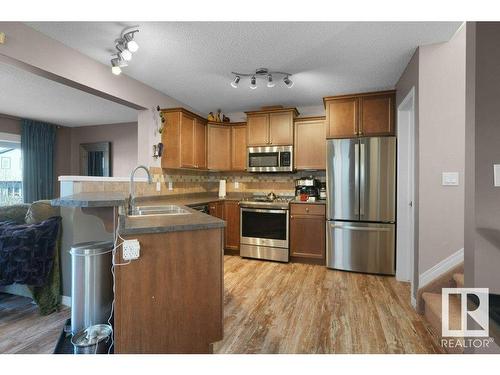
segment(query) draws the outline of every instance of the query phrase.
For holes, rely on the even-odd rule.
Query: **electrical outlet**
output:
[[[123,249],[123,253],[122,255],[124,260],[134,260],[139,258],[140,256],[140,244],[138,240],[137,239],[133,239],[131,240],[124,240],[122,245]]]
[[[239,189],[239,182],[237,181],[234,182],[234,187],[235,189]]]
[[[170,181],[168,183],[168,190],[171,191],[173,190],[173,183],[174,182]]]
[[[158,180],[158,182],[156,182],[156,191],[159,192],[161,191],[161,184]]]

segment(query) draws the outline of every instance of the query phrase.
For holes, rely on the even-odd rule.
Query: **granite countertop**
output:
[[[189,214],[173,215],[130,216],[120,215],[119,222],[119,231],[120,235],[150,234],[183,231],[201,230],[206,229],[222,228],[226,226],[226,222],[217,218],[192,209],[185,206],[181,207],[190,212]]]
[[[74,207],[114,207],[123,205],[127,196],[126,194],[119,192],[87,192],[83,193],[79,193],[51,200],[51,206]]]
[[[319,204],[326,205],[326,200],[318,200],[318,199],[314,202],[312,202],[302,201],[295,199],[290,202],[290,203],[299,204]]]

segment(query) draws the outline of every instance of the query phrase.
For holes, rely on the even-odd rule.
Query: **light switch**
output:
[[[496,187],[500,187],[500,164],[494,164],[494,186]]]
[[[442,185],[445,186],[458,186],[459,184],[459,173],[457,172],[443,172],[442,175]]]

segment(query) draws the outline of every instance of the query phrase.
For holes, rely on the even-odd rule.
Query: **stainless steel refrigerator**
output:
[[[379,274],[395,275],[395,236],[396,214],[395,210],[396,178],[396,137],[373,137],[371,138],[337,139],[327,141],[327,220],[326,224],[327,244],[327,268]]]

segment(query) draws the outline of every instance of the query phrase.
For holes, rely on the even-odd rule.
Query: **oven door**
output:
[[[288,229],[289,225],[288,210],[284,209],[267,209],[241,208],[240,215],[240,244],[274,247],[288,248]]]

